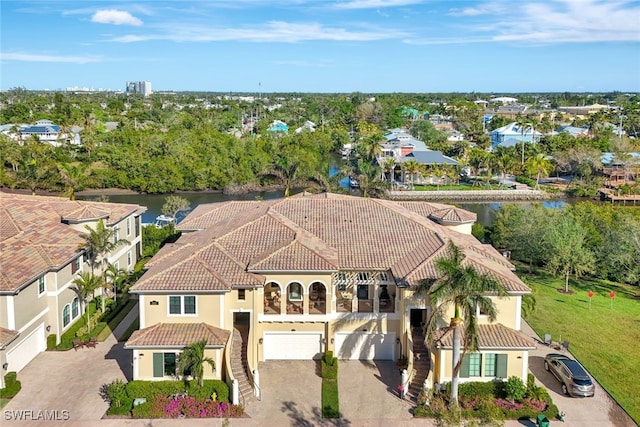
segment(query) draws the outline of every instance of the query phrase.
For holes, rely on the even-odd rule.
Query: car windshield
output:
[[[587,378],[574,378],[574,383],[577,385],[587,386],[592,384],[591,380]]]

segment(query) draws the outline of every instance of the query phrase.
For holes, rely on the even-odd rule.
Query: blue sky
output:
[[[123,89],[127,80],[149,80],[154,90],[193,90],[230,92],[493,92],[498,93],[564,91],[640,91],[640,1],[614,0],[510,0],[506,1],[384,0],[269,0],[113,1],[1,0],[0,88],[59,89],[74,86]]]

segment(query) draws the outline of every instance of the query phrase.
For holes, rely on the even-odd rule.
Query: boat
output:
[[[359,188],[360,188],[359,182],[356,180],[352,178],[349,178],[349,184],[352,189]]]
[[[167,226],[171,224],[176,224],[176,218],[171,216],[163,215],[158,215],[154,224],[155,228],[162,228]]]

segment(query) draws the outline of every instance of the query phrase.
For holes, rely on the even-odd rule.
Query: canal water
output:
[[[200,204],[211,203],[235,200],[252,200],[261,199],[265,200],[279,198],[283,197],[283,191],[276,191],[272,192],[257,192],[234,195],[228,195],[220,193],[202,192],[194,192],[180,193],[179,195],[189,200],[192,209]],[[161,214],[161,209],[167,196],[158,194],[117,194],[108,196],[108,201],[116,203],[125,203],[136,204],[147,207],[147,211],[142,216],[142,223],[154,223],[156,217]],[[531,202],[500,202],[488,203],[485,202],[481,203],[459,203],[458,205],[466,210],[476,213],[478,217],[477,222],[485,226],[491,225],[494,219],[495,212],[501,205],[518,203],[519,204],[531,205]],[[564,200],[554,200],[552,201],[538,202],[544,206],[554,208],[560,208],[574,201]],[[92,196],[78,195],[76,199],[83,200],[96,200],[99,196]],[[360,195],[358,191],[353,191],[353,195]],[[189,212],[184,212],[183,216]]]

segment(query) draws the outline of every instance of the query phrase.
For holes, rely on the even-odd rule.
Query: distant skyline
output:
[[[640,0],[543,0],[499,1],[391,0],[273,0],[115,1],[1,0],[0,5],[0,88],[24,87],[35,90],[58,90],[73,86],[123,90],[127,81],[150,81],[154,90],[267,93],[272,92],[481,92],[504,93],[533,92],[640,92]]]

